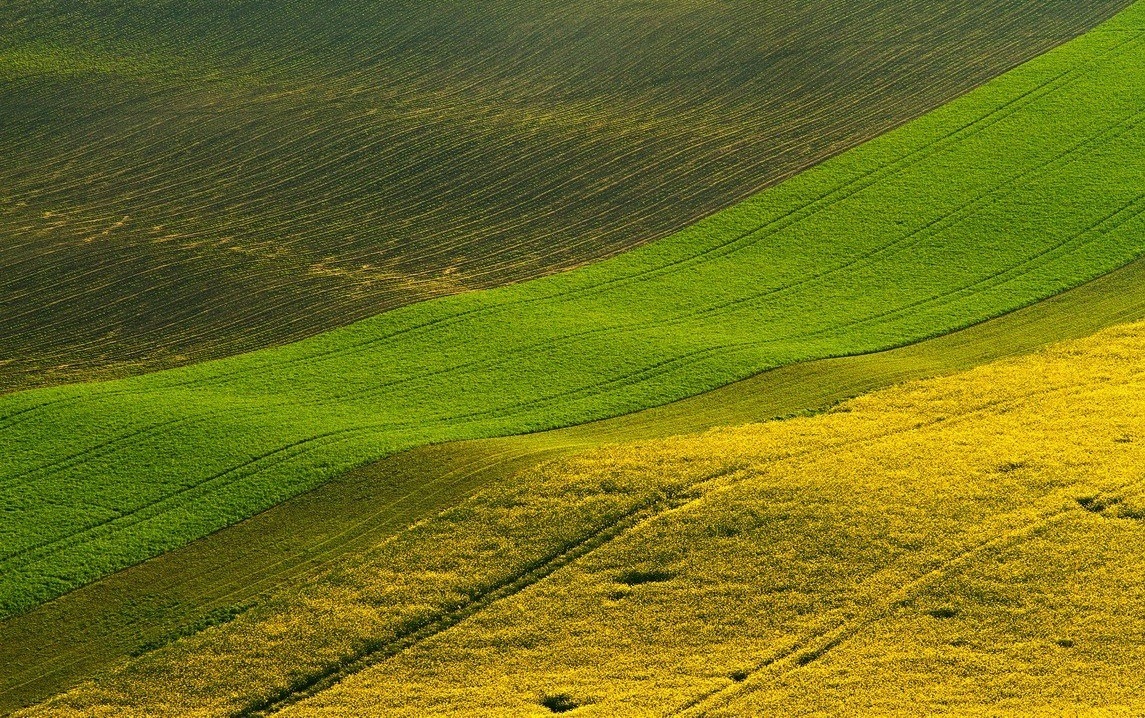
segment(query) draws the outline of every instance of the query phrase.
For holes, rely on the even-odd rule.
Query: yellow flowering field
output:
[[[827,414],[600,449],[554,461],[499,484],[234,619],[133,659],[108,675],[25,711],[22,715],[553,715],[920,715],[1141,715],[1145,660],[1145,562],[1145,322],[951,376],[902,385],[847,402]]]

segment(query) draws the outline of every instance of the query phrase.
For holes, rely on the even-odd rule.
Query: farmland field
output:
[[[0,715],[47,718],[441,716],[1144,715],[1145,619],[1145,186],[1145,0],[615,0],[195,0],[14,0],[0,4]]]
[[[1139,28],[1143,5],[1136,5],[1117,18],[936,111],[666,239],[605,262],[540,280],[413,305],[293,345],[130,379],[23,392],[0,399],[0,422],[10,447],[0,459],[0,500],[13,518],[0,528],[0,614],[15,614],[91,580],[216,530],[360,464],[421,444],[539,430],[627,413],[706,391],[765,370],[802,361],[887,349],[955,330],[1035,302],[1126,264],[1145,251],[1145,169],[1139,161],[1145,141],[1145,48]]]
[[[927,0],[556,2],[424,0],[155,1],[133,0],[11,0],[0,9],[0,391],[137,373],[284,343],[421,299],[510,282],[574,267],[656,239],[940,104],[1107,18],[1128,0],[944,0],[940,9]]]
[[[346,562],[391,539],[401,529],[446,508],[488,483],[505,485],[522,472],[534,472],[553,458],[612,443],[665,437],[819,410],[843,399],[909,379],[968,368],[999,357],[1030,351],[1054,341],[1085,336],[1114,323],[1145,319],[1145,259],[1038,304],[955,333],[885,352],[792,365],[680,402],[608,420],[548,432],[422,447],[356,470],[240,524],[74,592],[36,610],[0,623],[0,712],[51,694],[122,659],[201,629],[217,618],[228,616]]]
[[[1064,715],[1099,709],[1132,716],[1145,709],[1137,683],[1145,658],[1140,641],[1145,464],[1145,324],[1138,323],[953,376],[907,384],[844,403],[827,414],[591,450],[537,466],[515,480],[501,482],[228,622],[130,661],[122,669],[17,715],[26,716],[119,715],[547,715],[558,698],[587,715],[797,715],[848,708],[876,715],[977,714]]]

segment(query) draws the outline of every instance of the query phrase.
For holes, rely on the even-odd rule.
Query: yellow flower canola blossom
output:
[[[1145,708],[1139,687],[1145,666],[1145,561],[1145,324],[1134,323],[1033,355],[942,378],[907,384],[847,402],[828,414],[597,450],[553,462],[502,483],[400,534],[388,543],[234,619],[134,660],[113,674],[63,694],[20,715],[215,715],[270,706],[286,716],[548,715],[576,707],[576,715],[1059,715],[1066,714],[1141,715]]]

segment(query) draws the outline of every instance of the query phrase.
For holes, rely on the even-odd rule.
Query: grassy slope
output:
[[[1145,527],[1145,399],[1145,325],[1135,323],[1016,360],[877,392],[824,415],[599,449],[531,469],[523,480],[502,482],[221,626],[142,657],[101,681],[85,685],[19,715],[252,715],[267,706],[286,715],[545,715],[540,696],[566,695],[590,715],[753,715],[857,712],[882,715],[955,714],[1067,714],[1097,707],[1136,715],[1145,706],[1136,685],[1145,662],[1140,636],[1141,565],[1136,558]]]
[[[0,624],[0,712],[41,699],[135,652],[206,626],[212,618],[260,602],[391,539],[399,531],[460,501],[465,495],[486,484],[512,481],[520,471],[535,471],[551,458],[614,442],[654,438],[764,420],[829,406],[837,401],[901,381],[963,369],[1060,340],[1085,336],[1114,323],[1145,319],[1145,259],[1051,299],[965,330],[887,352],[792,365],[669,405],[603,421],[548,432],[431,446],[408,451],[351,472],[244,522],[148,562],[116,574]]]
[[[724,3],[711,0],[588,2],[291,0],[287,2],[104,0],[17,0],[0,5],[0,304],[0,390],[148,370],[283,343],[420,299],[513,281],[585,263],[662,236],[771,183],[926,111],[1106,18],[1128,0],[951,0],[938,12],[925,0]]]
[[[0,499],[11,517],[0,530],[0,611],[16,611],[268,507],[350,467],[422,443],[527,431],[619,414],[700,392],[771,367],[826,356],[868,351],[922,339],[1024,305],[1126,263],[1144,249],[1145,180],[1138,162],[1145,136],[1140,124],[1144,45],[1132,27],[1142,5],[1113,22],[938,111],[661,242],[604,263],[543,280],[408,307],[287,347],[117,382],[24,392],[0,400],[0,421],[10,448],[0,460]]]

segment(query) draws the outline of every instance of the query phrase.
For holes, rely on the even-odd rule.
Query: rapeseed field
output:
[[[846,402],[825,414],[598,449],[555,461],[494,486],[398,535],[393,541],[223,624],[139,657],[115,672],[17,715],[495,715],[545,715],[569,709],[584,715],[934,714],[1055,715],[1095,712],[1132,715],[1144,709],[1137,686],[1143,665],[1140,545],[1145,533],[1145,322],[954,375],[909,383]]]

